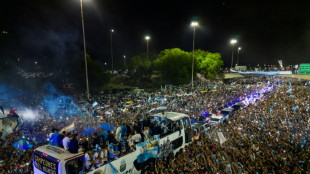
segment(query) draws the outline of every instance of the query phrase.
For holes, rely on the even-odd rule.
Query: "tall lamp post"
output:
[[[113,41],[112,43],[113,39],[112,41],[113,37],[112,38],[114,30],[115,29],[111,29],[110,31],[111,45],[111,71],[112,69],[111,73],[113,74]]]
[[[194,21],[191,23],[191,25],[193,28],[193,43],[192,58],[192,74],[191,87],[193,91],[193,86],[194,72],[194,53],[195,39],[195,30],[198,25],[198,22]]]
[[[150,36],[146,35],[148,36],[145,36],[145,38],[147,45],[146,44],[147,48],[147,61],[149,58],[149,44]]]
[[[87,94],[87,98],[89,101],[90,97],[89,91],[88,76],[88,71],[86,52],[86,46],[85,33],[84,24],[83,9],[83,0],[80,0],[81,12],[82,29],[83,35],[83,41],[84,51],[85,67],[86,80]]]
[[[233,67],[233,62],[234,48],[234,44],[238,42],[237,41],[236,39],[233,39],[229,42],[233,45],[232,50],[232,57],[231,66],[231,70]]]
[[[124,60],[124,73],[126,70],[126,55],[123,56]]]
[[[240,65],[238,64],[239,58],[239,53],[241,49],[241,47],[238,47],[238,54],[237,61],[237,65]]]

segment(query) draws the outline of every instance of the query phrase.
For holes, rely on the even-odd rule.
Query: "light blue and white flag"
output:
[[[111,168],[112,172],[112,174],[118,174],[118,170],[109,162],[108,162]]]
[[[160,148],[156,147],[154,148],[145,150],[144,153],[141,154],[137,156],[137,162],[140,163],[147,161],[149,158],[157,158],[158,153],[159,149]]]
[[[136,146],[141,147],[147,144],[147,141],[146,141],[136,144]]]
[[[94,107],[98,105],[99,104],[95,101],[94,103],[93,101],[92,107]]]
[[[25,137],[21,138],[12,145],[15,147],[15,148],[25,150],[30,149],[34,146],[32,144],[25,140],[27,139],[23,138]]]

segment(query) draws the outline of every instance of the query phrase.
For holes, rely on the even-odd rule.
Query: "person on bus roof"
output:
[[[60,133],[59,135],[58,130],[59,129],[53,128],[52,131],[52,135],[51,135],[49,140],[49,144],[53,146],[59,146],[58,142],[60,141],[58,141]]]
[[[99,155],[101,162],[101,164],[103,164],[107,163],[108,159],[108,152],[107,147],[105,144],[101,149]]]
[[[100,137],[99,137],[97,132],[96,131],[93,135],[92,139],[93,139],[92,145],[95,147],[97,146],[95,145],[100,145]]]
[[[115,138],[112,132],[108,131],[108,135],[107,139],[110,144],[112,142],[115,141]]]
[[[68,145],[69,145],[71,133],[69,132],[70,133],[66,133],[66,135],[64,139],[62,141],[63,146],[66,151],[67,149],[68,151],[69,147]]]
[[[63,140],[66,134],[66,131],[64,131],[59,135],[58,139],[58,143],[59,147],[65,148],[63,146]]]
[[[90,156],[91,150],[89,149],[87,149],[84,156],[84,160],[85,164],[84,164],[87,170],[89,170],[91,165],[91,161],[90,163],[91,159]]]
[[[79,146],[78,143],[78,139],[79,135],[78,134],[74,134],[73,137],[73,138],[74,139],[70,140],[69,145],[69,152],[72,153],[78,153]]]
[[[133,139],[135,144],[136,144],[140,143],[142,138],[141,135],[141,133],[140,135],[136,129],[135,131],[135,135],[132,136]]]
[[[136,130],[139,134],[141,131],[141,127],[137,121],[135,121],[134,124],[133,128],[135,132]]]

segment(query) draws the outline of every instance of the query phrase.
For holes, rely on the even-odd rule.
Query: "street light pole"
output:
[[[194,21],[191,23],[191,25],[193,28],[193,43],[192,58],[192,73],[191,88],[193,92],[193,85],[194,71],[194,55],[195,41],[195,29],[197,25],[198,27],[198,22]]]
[[[85,33],[84,24],[83,9],[83,0],[80,0],[81,12],[82,27],[83,37],[84,54],[85,64],[85,68],[86,80],[87,94],[87,98],[89,101],[90,97],[89,91],[88,76],[87,60],[86,53],[86,46]]]
[[[124,73],[126,70],[126,55],[122,56],[124,57]]]
[[[237,64],[238,66],[239,64],[238,65],[239,58],[239,53],[241,49],[241,46],[240,48],[239,46],[238,51]]]
[[[147,43],[147,61],[149,58],[149,44],[150,36],[145,36],[145,39]]]
[[[114,31],[112,28],[110,33],[111,39],[111,68],[112,72],[111,72],[113,75],[113,43],[112,45],[113,41],[112,43],[112,36]]]
[[[234,48],[234,44],[238,42],[237,41],[236,39],[232,39],[230,42],[233,46],[232,51],[232,57],[231,66],[231,70],[233,67],[233,60]]]

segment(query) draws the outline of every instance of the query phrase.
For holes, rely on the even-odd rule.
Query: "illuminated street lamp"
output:
[[[196,21],[192,21],[191,25],[193,28],[193,48],[192,53],[193,51],[192,56],[192,76],[191,87],[193,91],[193,83],[194,71],[193,73],[194,69],[194,53],[195,39],[195,30],[198,25],[198,22]]]
[[[149,57],[149,44],[150,36],[146,35],[148,36],[145,36],[145,39],[147,43],[147,61]]]
[[[89,91],[88,76],[87,62],[86,53],[86,46],[85,33],[84,24],[83,9],[83,0],[80,0],[81,12],[81,20],[82,24],[83,40],[84,52],[85,66],[86,80],[87,94],[87,98],[89,101],[90,97]]]
[[[238,51],[237,64],[238,66],[239,56],[239,52],[241,49],[241,47],[238,47]]]
[[[233,45],[232,50],[232,57],[231,66],[231,70],[233,67],[233,60],[234,48],[234,44],[238,42],[237,41],[236,39],[233,39],[229,42]]]
[[[111,43],[111,60],[112,64],[111,65],[112,75],[113,73],[113,49],[112,38],[114,30],[115,29],[111,29],[110,31]]]

